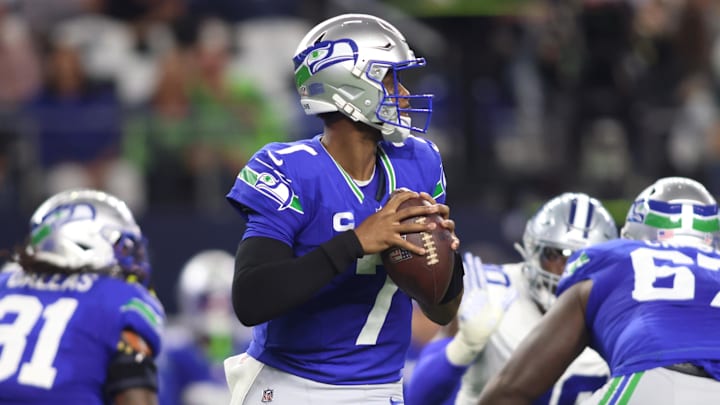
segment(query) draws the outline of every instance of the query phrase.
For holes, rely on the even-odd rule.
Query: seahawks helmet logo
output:
[[[647,202],[643,199],[639,199],[634,201],[628,213],[626,220],[628,222],[644,223],[646,212],[646,208],[645,203]]]
[[[322,41],[308,48],[293,58],[295,66],[295,75],[296,85],[299,87],[313,75],[320,71],[338,63],[350,61],[354,64],[357,60],[358,48],[356,43],[348,38],[335,41]]]

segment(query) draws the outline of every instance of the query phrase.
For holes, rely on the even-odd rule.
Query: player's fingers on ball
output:
[[[445,219],[441,222],[441,226],[446,229],[452,233],[454,233],[455,227],[456,226],[454,220],[450,219]]]
[[[396,210],[402,203],[412,198],[418,198],[418,193],[406,189],[402,189],[403,191],[398,192],[397,190],[392,193],[386,205],[386,207]]]
[[[456,233],[452,233],[452,238],[453,240],[451,244],[451,248],[454,250],[457,250],[460,246],[460,239],[454,234]]]
[[[429,194],[426,192],[420,192],[419,195],[420,197],[429,202],[432,204],[436,204],[437,203],[435,199]]]
[[[432,231],[437,228],[437,224],[431,221],[417,220],[419,221],[409,221],[401,222],[396,229],[397,232],[401,234],[421,232]]]
[[[408,218],[417,217],[422,218],[426,216],[432,214],[436,212],[436,206],[412,206],[403,209],[396,212],[397,220],[402,221]]]
[[[404,187],[400,187],[392,191],[391,196],[391,197],[396,194],[400,193],[409,192],[413,192],[409,189]]]
[[[425,255],[426,253],[425,249],[406,240],[401,238],[399,238],[398,240],[397,238],[395,245],[400,247],[413,253],[419,255]]]
[[[450,208],[448,205],[444,204],[436,204],[437,210],[437,214],[438,214],[445,219],[449,219],[450,215]]]

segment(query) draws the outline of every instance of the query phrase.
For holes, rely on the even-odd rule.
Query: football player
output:
[[[522,244],[515,244],[525,261],[519,263],[500,265],[482,264],[479,257],[465,253],[465,293],[458,318],[459,329],[454,337],[437,340],[426,347],[417,363],[407,393],[408,404],[476,404],[483,386],[502,368],[522,340],[553,304],[555,290],[566,261],[572,252],[593,244],[617,238],[617,228],[611,216],[598,200],[581,193],[564,193],[546,202],[526,224]],[[536,404],[568,405],[578,403],[604,384],[609,374],[606,363],[592,349],[586,349],[553,386],[544,391]]]
[[[72,190],[55,194],[38,207],[31,217],[28,243],[15,257],[19,266],[14,270],[0,273],[0,403],[37,405],[46,404],[156,404],[157,379],[154,359],[160,348],[160,330],[164,321],[164,312],[160,303],[146,287],[150,270],[142,233],[125,203],[113,196],[97,190]]]
[[[386,405],[403,403],[401,374],[410,339],[412,300],[391,281],[381,263],[379,252],[395,245],[422,256],[425,250],[403,239],[401,234],[436,229],[434,224],[400,224],[407,217],[436,213],[444,218],[441,225],[453,233],[453,250],[459,246],[447,205],[444,170],[438,148],[428,140],[411,135],[411,131],[422,133],[428,129],[431,95],[411,95],[398,79],[402,72],[425,65],[424,59],[416,57],[401,33],[388,22],[370,15],[348,14],[335,17],[316,25],[301,41],[294,58],[296,85],[305,113],[319,116],[324,122],[324,132],[310,139],[287,143],[270,143],[257,152],[241,171],[227,197],[248,223],[237,253],[232,295],[235,313],[244,325],[255,325],[254,336],[247,353],[225,360],[226,373],[235,404],[248,404],[263,401],[279,405],[356,403]],[[454,319],[462,293],[462,260],[458,257],[454,280],[440,304],[421,307],[433,322],[444,324]],[[420,196],[432,204],[396,211],[404,200]]]
[[[199,252],[192,256],[184,265],[180,273],[176,295],[178,300],[179,314],[165,329],[163,336],[163,351],[158,359],[158,366],[160,379],[159,398],[160,405],[212,405],[229,403],[230,395],[226,382],[222,361],[232,354],[246,350],[250,337],[250,331],[235,320],[231,302],[231,289],[234,267],[234,257],[226,251],[213,249]]]
[[[703,185],[691,179],[671,177],[660,179],[640,193],[629,210],[619,239],[591,246],[575,252],[568,262],[557,290],[558,300],[534,330],[513,354],[503,370],[486,385],[479,404],[530,404],[552,385],[588,346],[595,348],[609,365],[612,378],[585,403],[642,405],[713,404],[720,398],[720,319],[720,254],[716,251],[720,229],[717,203]]]

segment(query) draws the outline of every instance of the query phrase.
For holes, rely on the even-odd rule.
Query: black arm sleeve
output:
[[[240,243],[236,256],[235,270],[232,288],[232,302],[237,317],[245,326],[253,326],[267,321],[306,301],[324,286],[336,275],[344,271],[348,265],[358,258],[364,256],[364,251],[354,231],[345,231],[302,257],[294,257],[291,247],[273,238],[253,237],[246,239]]]

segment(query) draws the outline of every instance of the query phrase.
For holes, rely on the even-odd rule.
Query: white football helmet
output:
[[[426,65],[424,58],[416,58],[403,35],[393,26],[386,21],[371,15],[359,14],[344,14],[327,20],[315,26],[301,41],[293,59],[295,67],[295,81],[303,110],[309,115],[338,111],[354,120],[380,130],[386,142],[403,142],[411,131],[426,133],[432,111],[432,94],[400,95],[398,73],[403,70]],[[382,80],[389,71],[394,75],[395,91],[388,95]],[[400,99],[408,99],[410,103],[421,104],[410,108],[401,108]]]
[[[196,254],[188,260],[182,269],[180,275],[177,294],[180,314],[184,322],[192,328],[194,333],[200,336],[230,336],[234,325],[238,324],[233,312],[231,297],[231,290],[234,272],[234,256],[222,250],[205,250]]]
[[[68,272],[92,271],[121,276],[134,276],[141,282],[149,282],[150,265],[147,259],[146,244],[140,229],[127,205],[119,199],[102,191],[87,189],[80,189],[60,192],[51,197],[41,204],[32,215],[30,222],[30,239],[25,252],[36,261],[46,263],[63,269]]]
[[[541,263],[542,257],[548,258],[559,255],[567,259],[574,251],[593,244],[617,238],[618,234],[616,225],[610,214],[598,200],[583,193],[564,193],[545,203],[526,224],[522,245],[515,244],[516,249],[520,252],[525,261],[523,271],[530,284],[530,294],[537,304],[547,311],[556,299],[555,293],[560,276],[542,268]]]
[[[669,241],[685,245],[702,245],[717,248],[720,234],[720,224],[718,218],[718,206],[715,199],[702,184],[692,179],[680,177],[667,177],[658,180],[641,192],[635,200],[627,214],[626,221],[621,231],[621,237],[628,239],[660,241]]]

